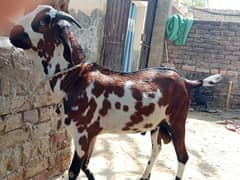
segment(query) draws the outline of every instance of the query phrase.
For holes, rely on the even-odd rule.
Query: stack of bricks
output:
[[[211,91],[213,91],[213,97],[209,97],[209,103],[214,107],[225,109],[227,93],[228,93],[229,80],[233,82],[233,88],[231,94],[231,108],[236,109],[240,108],[240,37],[239,28],[240,30],[240,23],[228,22],[201,21],[195,20],[186,43],[184,46],[176,46],[173,42],[168,42],[168,63],[164,59],[163,65],[170,63],[175,65],[177,69],[183,72],[187,78],[194,79],[203,78],[211,74],[220,73],[224,75],[224,80],[216,88],[212,88]]]
[[[56,114],[56,105],[59,101],[58,97],[52,95],[48,84],[45,85],[37,91],[35,96],[29,99],[28,98],[34,90],[42,77],[38,76],[39,70],[30,59],[28,60],[23,57],[23,52],[10,46],[5,39],[1,39],[0,44],[0,130],[0,179],[6,180],[37,179],[50,179],[50,178],[61,174],[68,168],[71,157],[71,140],[70,136],[66,131],[62,123],[62,113]],[[62,106],[60,111],[63,111]],[[27,98],[28,100],[23,104]]]

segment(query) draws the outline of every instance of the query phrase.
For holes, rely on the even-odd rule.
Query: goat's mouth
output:
[[[32,48],[32,43],[28,35],[28,34],[23,31],[23,27],[21,26],[15,26],[11,31],[9,36],[10,38],[10,42],[16,47],[24,49],[28,49]]]

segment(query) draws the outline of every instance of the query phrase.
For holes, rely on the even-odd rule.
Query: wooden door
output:
[[[124,48],[125,40],[127,29],[129,13],[131,2],[131,0],[108,0],[107,5],[106,21],[105,26],[104,39],[103,60],[103,65],[108,68],[112,70],[119,71],[121,70],[122,63],[122,59]]]

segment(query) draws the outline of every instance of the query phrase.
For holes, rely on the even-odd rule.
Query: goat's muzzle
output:
[[[14,26],[10,33],[9,38],[10,38],[10,42],[16,47],[24,49],[28,49],[32,48],[32,43],[27,33],[23,31],[25,30],[24,29],[23,27],[18,25],[19,26]]]

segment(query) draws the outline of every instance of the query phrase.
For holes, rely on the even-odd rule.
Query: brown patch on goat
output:
[[[153,124],[145,124],[144,127],[146,129],[152,128],[153,126]]]
[[[129,110],[129,107],[126,105],[123,106],[123,111],[126,112],[130,111]]]
[[[118,82],[112,82],[112,84],[106,84],[106,82],[104,80],[100,83],[102,83],[106,92],[105,91],[105,95],[107,98],[110,94],[114,94],[118,96],[119,97],[123,97],[124,95],[124,89],[122,85],[119,83],[118,85]]]
[[[149,92],[148,97],[153,98],[155,98],[155,94],[154,93],[150,93]]]
[[[97,98],[98,97],[104,92],[104,88],[103,85],[102,85],[97,81],[95,81],[94,84],[94,88],[92,90],[93,96],[94,94]]]
[[[45,37],[44,35],[44,40],[42,39],[38,42],[37,46],[37,50],[39,57],[43,57],[49,62],[53,56],[54,55],[55,45],[56,47],[55,42],[51,42],[49,37],[46,35]]]
[[[89,124],[93,118],[95,112],[97,107],[97,104],[93,98],[88,102],[87,109],[88,111],[84,117],[82,113],[77,115],[78,117],[77,121],[77,125],[82,124]]]
[[[113,89],[114,94],[115,94],[119,97],[123,97],[124,95],[124,88],[120,86],[114,86]]]
[[[133,98],[137,100],[137,101],[141,101],[142,99],[142,93],[139,89],[135,88],[131,88],[132,92],[132,94]]]
[[[10,38],[11,43],[15,46],[25,49],[29,49],[33,48],[33,46],[32,41],[31,41],[29,36],[25,31],[23,26],[19,25],[18,25],[14,27],[11,31],[9,36]]]
[[[83,62],[85,58],[85,53],[84,55],[83,50],[82,48],[75,37],[74,37],[73,33],[68,30],[65,30],[62,35],[65,41],[71,43],[67,46],[72,46],[68,48],[70,48],[75,51],[72,51],[71,54],[71,62],[74,64],[79,64]]]
[[[105,98],[102,105],[102,109],[100,111],[99,109],[99,114],[103,116],[107,115],[108,110],[111,109],[111,103],[106,99]]]
[[[121,107],[121,103],[120,102],[116,102],[115,104],[115,108],[118,109],[122,108]]]
[[[143,121],[144,119],[143,115],[145,116],[149,116],[150,114],[154,112],[155,105],[152,103],[148,104],[150,105],[144,106],[143,106],[142,102],[136,102],[135,109],[136,109],[135,113],[130,116],[130,120],[132,120],[125,125],[125,126],[122,130],[126,131],[130,129],[130,128],[136,124],[137,124]]]
[[[79,143],[81,146],[81,150],[84,151],[84,156],[87,156],[89,148],[89,146],[91,142],[94,138],[95,137],[101,132],[102,128],[100,126],[100,119],[99,119],[96,121],[88,127],[83,128],[79,129],[81,128],[78,129],[80,133],[84,131],[82,130],[86,130],[87,134],[87,138],[86,136],[84,136],[79,139]]]

